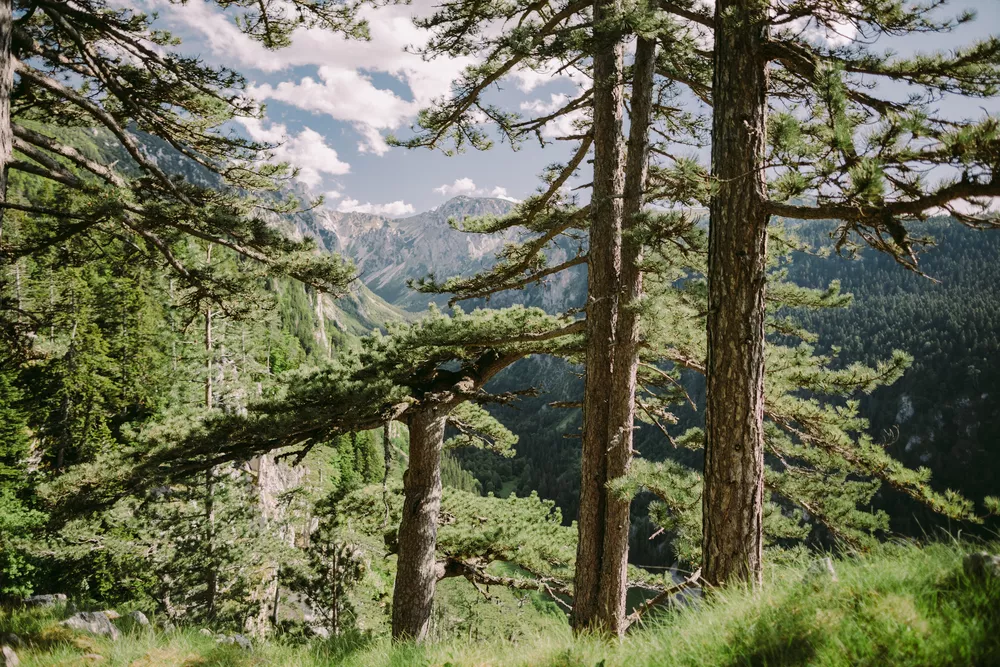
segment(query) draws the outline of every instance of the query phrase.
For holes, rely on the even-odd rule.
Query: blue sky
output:
[[[458,194],[523,198],[538,187],[538,173],[548,164],[565,160],[571,147],[565,142],[551,142],[543,148],[535,141],[524,142],[515,153],[506,143],[485,152],[471,150],[450,158],[437,151],[390,148],[383,139],[390,132],[405,137],[417,111],[448,91],[449,84],[471,59],[428,61],[405,51],[405,46],[419,46],[427,35],[412,25],[412,16],[430,13],[437,0],[415,0],[410,4],[366,10],[373,34],[370,42],[348,41],[337,35],[315,30],[298,30],[289,48],[270,52],[240,34],[229,17],[205,0],[188,0],[184,5],[161,0],[141,0],[146,7],[158,11],[163,25],[183,40],[182,51],[242,72],[251,84],[250,92],[266,106],[266,120],[244,128],[257,139],[283,142],[275,157],[300,166],[302,182],[315,194],[327,194],[327,207],[342,210],[357,210],[397,216],[429,209]],[[492,95],[497,103],[513,110],[543,110],[579,90],[580,76],[553,77],[545,72],[524,71],[505,79]],[[954,0],[947,10],[949,14],[969,7],[979,13],[978,21],[949,35],[921,35],[879,43],[902,53],[952,48],[1000,30],[1000,0]],[[941,106],[953,116],[981,116],[982,110],[947,100]],[[996,99],[980,105],[991,112],[1000,112]]]

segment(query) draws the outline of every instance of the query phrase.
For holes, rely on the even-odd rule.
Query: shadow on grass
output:
[[[961,646],[956,646],[952,664],[1000,665],[1000,578],[971,579],[963,573],[959,572],[950,575],[933,587],[925,603],[933,606],[938,613],[949,618],[953,625],[958,625],[965,636]]]
[[[787,605],[783,602],[776,614],[772,615],[765,621],[757,620],[737,642],[732,648],[732,656],[727,665],[731,667],[788,667],[811,664],[816,655],[816,643],[818,639],[815,624],[806,620],[805,615],[794,605]]]

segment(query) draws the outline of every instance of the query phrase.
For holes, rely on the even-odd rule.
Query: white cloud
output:
[[[363,7],[361,14],[369,23],[370,41],[351,40],[322,29],[297,29],[288,48],[268,50],[242,33],[232,22],[232,18],[205,0],[190,0],[184,4],[161,0],[139,0],[151,10],[158,10],[167,21],[199,34],[214,55],[240,70],[254,69],[266,73],[280,72],[294,67],[317,66],[316,75],[272,85],[266,84],[251,87],[251,91],[261,99],[273,99],[350,123],[361,135],[360,151],[382,154],[388,150],[381,133],[399,128],[421,108],[427,106],[436,98],[447,94],[453,81],[464,68],[475,61],[473,57],[423,59],[420,55],[405,50],[407,46],[425,44],[430,32],[413,25],[412,17],[434,11],[436,0],[418,0],[411,4],[391,4],[383,8]],[[365,72],[389,74],[407,87],[410,94],[406,100],[388,87],[380,87]]]
[[[325,200],[331,200],[340,199],[343,195],[342,191],[334,190],[330,190],[324,193]]]
[[[555,118],[544,125],[541,130],[542,137],[551,138],[571,135],[579,133],[577,125],[587,117],[587,112],[585,108],[578,108]],[[571,101],[570,96],[565,94],[550,94],[549,102],[539,99],[522,102],[520,106],[521,110],[539,116],[550,114],[562,108]]]
[[[466,177],[457,179],[451,184],[445,184],[438,187],[434,188],[434,192],[448,197],[452,197],[460,195],[471,196],[485,196],[502,199],[513,202],[521,201],[508,195],[506,189],[500,186],[495,186],[492,190],[477,187],[471,178]]]
[[[519,203],[521,200],[512,197],[508,195],[506,189],[497,185],[490,193],[490,196],[496,198],[501,199],[515,203]]]
[[[276,162],[286,162],[300,170],[296,179],[311,189],[321,184],[325,175],[342,175],[349,172],[351,165],[340,160],[336,151],[325,143],[325,138],[313,129],[306,127],[296,135],[289,134],[286,127],[281,124],[271,124],[267,126],[261,120],[250,118],[239,118],[239,122],[243,125],[252,140],[269,143],[281,143],[272,152],[272,160]]]
[[[387,216],[388,217],[398,217],[414,213],[414,207],[410,204],[400,200],[395,201],[384,204],[373,204],[369,202],[362,204],[356,199],[350,198],[346,198],[337,205],[337,211],[342,212],[356,212]]]
[[[445,184],[433,189],[433,191],[445,196],[470,195],[477,193],[477,188],[472,179],[467,177],[457,179],[451,184]]]

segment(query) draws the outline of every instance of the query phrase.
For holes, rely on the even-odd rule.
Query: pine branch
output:
[[[640,621],[643,615],[653,608],[665,602],[678,593],[696,584],[700,578],[701,574],[701,568],[699,568],[685,580],[664,590],[654,597],[646,600],[633,611],[626,619],[628,628]]]

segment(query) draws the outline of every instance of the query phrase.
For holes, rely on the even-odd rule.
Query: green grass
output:
[[[565,627],[513,643],[497,641],[475,645],[461,639],[422,646],[394,646],[384,638],[285,646],[280,640],[259,645],[252,656],[232,647],[220,647],[193,628],[166,634],[150,629],[126,634],[117,642],[72,634],[57,626],[58,612],[18,611],[0,612],[0,632],[14,631],[33,642],[31,648],[20,651],[23,666],[86,665],[85,652],[104,656],[101,665],[170,666],[299,666],[392,667],[463,665],[577,667],[792,665],[1000,665],[1000,581],[972,582],[962,572],[961,557],[970,550],[1000,551],[1000,543],[983,547],[957,543],[940,543],[927,546],[887,545],[866,556],[837,561],[838,581],[803,582],[803,566],[771,567],[763,591],[727,590],[700,607],[661,615],[619,643],[587,638],[575,639]]]

